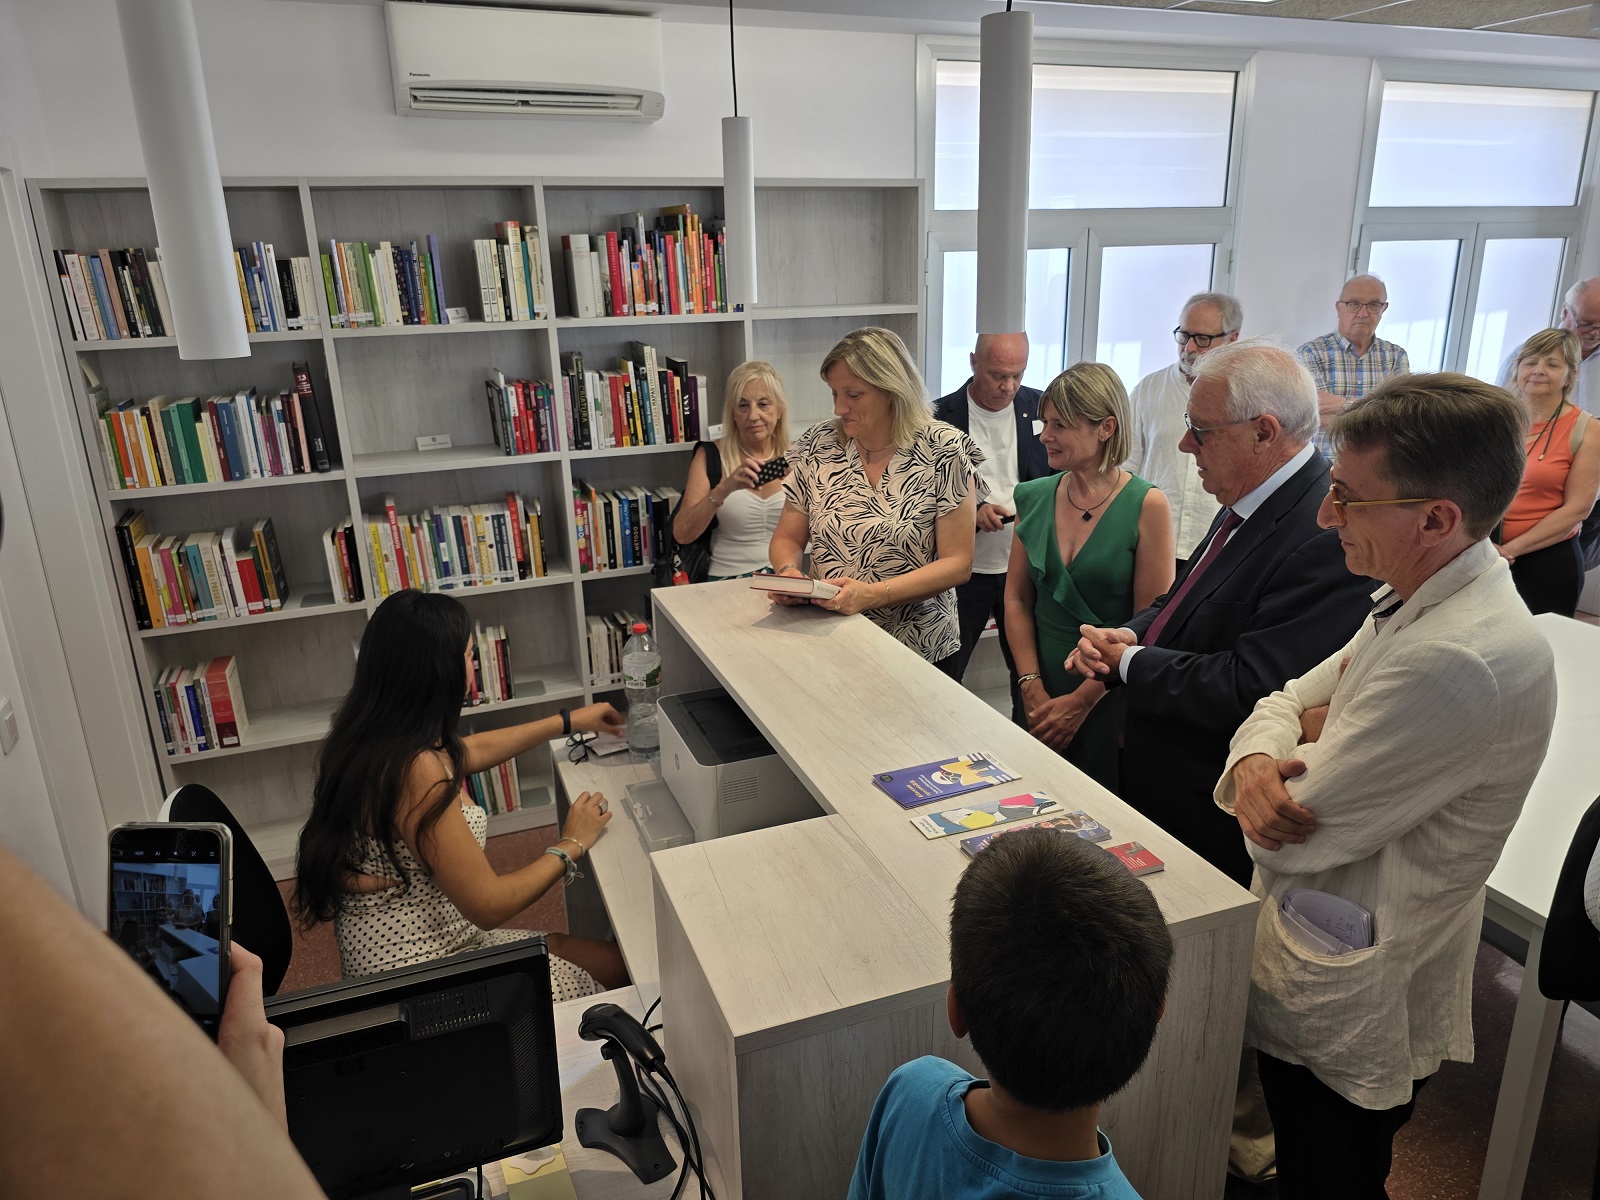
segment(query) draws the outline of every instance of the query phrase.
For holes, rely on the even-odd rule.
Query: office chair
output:
[[[206,786],[189,783],[176,789],[165,799],[157,820],[175,822],[211,822],[226,825],[232,833],[234,906],[231,937],[262,958],[264,995],[275,995],[287,971],[293,950],[293,937],[288,913],[274,878],[249,835],[220,798]]]
[[[1600,798],[1595,800],[1581,819],[1562,866],[1547,919],[1541,952],[1538,984],[1540,992],[1549,999],[1581,1002],[1600,1000],[1600,932],[1590,921],[1586,911],[1583,892],[1587,873],[1600,841]],[[1591,1197],[1600,1200],[1600,1159],[1597,1160],[1591,1183]],[[1583,1004],[1593,1012],[1593,1004]]]

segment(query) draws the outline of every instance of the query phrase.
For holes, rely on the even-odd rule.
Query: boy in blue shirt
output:
[[[956,1037],[969,1036],[991,1079],[979,1080],[950,1062],[929,1055],[894,1071],[874,1104],[851,1183],[850,1200],[985,1200],[1021,1197],[1068,1197],[1080,1200],[1138,1200],[1097,1124],[1100,1103],[1124,1087],[1146,1059],[1162,1011],[1173,949],[1166,923],[1150,891],[1109,853],[1076,837],[1040,830],[1021,830],[996,838],[973,859],[955,890],[951,922],[951,974],[947,1018]]]

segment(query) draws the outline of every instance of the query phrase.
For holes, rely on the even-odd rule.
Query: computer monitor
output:
[[[266,1000],[268,1019],[286,1033],[284,1067],[289,1135],[330,1200],[354,1200],[438,1179],[507,1156],[561,1141],[563,1124],[547,951],[542,936]]]

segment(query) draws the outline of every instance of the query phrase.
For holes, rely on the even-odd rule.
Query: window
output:
[[[1034,64],[1032,101],[1030,208],[1038,209],[1213,207],[1225,204],[1235,83],[1233,72],[1117,68]],[[976,209],[978,189],[979,63],[943,60],[936,67],[935,208]]]
[[[1370,201],[1374,207],[1575,205],[1593,101],[1592,92],[1388,81],[1384,84]]]
[[[1558,292],[1576,271],[1575,246],[1583,215],[1577,201],[1592,142],[1593,90],[1386,79],[1370,155],[1370,188],[1364,212],[1358,214],[1357,252],[1351,265],[1383,278],[1391,304],[1376,332],[1406,348],[1413,370],[1458,370],[1495,382],[1504,358],[1532,333],[1551,324],[1558,316]],[[1567,76],[1523,76],[1514,82],[1566,81]]]
[[[1130,388],[1144,374],[1174,361],[1177,351],[1170,334],[1188,294],[1230,284],[1237,151],[1233,138],[1238,72],[1245,59],[1207,51],[1186,52],[1182,69],[1162,66],[1156,55],[1128,51],[1131,61],[1114,65],[1036,62],[1033,68],[1029,240],[1025,321],[1031,344],[1026,384],[1042,388],[1067,365],[1088,357],[1111,363]],[[974,337],[979,73],[975,42],[938,48],[925,42],[922,52],[931,56],[919,116],[932,135],[922,144],[923,169],[932,171],[928,258],[928,316],[925,353],[930,386],[945,395],[966,380]]]

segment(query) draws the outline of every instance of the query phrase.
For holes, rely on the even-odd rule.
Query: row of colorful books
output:
[[[496,239],[474,239],[474,247],[478,271],[483,321],[490,322],[541,319],[549,316],[549,305],[539,244],[539,229],[534,223],[524,226],[514,219],[496,224]]]
[[[132,509],[120,514],[115,529],[130,598],[140,630],[249,617],[281,610],[289,599],[289,587],[271,517],[215,532],[163,535],[151,529],[143,509]]]
[[[659,548],[670,546],[670,520],[681,494],[675,489],[663,487],[648,491],[640,486],[601,491],[578,479],[573,488],[574,517],[580,574],[653,565]]]
[[[586,618],[586,648],[591,687],[607,687],[620,685],[623,679],[622,668],[623,649],[635,623],[644,619],[638,615],[624,610],[607,614],[589,614]]]
[[[515,759],[511,759],[485,771],[468,774],[464,784],[471,800],[491,815],[500,815],[521,809],[519,776]]]
[[[686,360],[658,353],[654,346],[632,340],[614,370],[600,371],[586,369],[582,352],[568,352],[562,355],[562,393],[566,408],[569,445],[575,450],[585,450],[692,442],[701,440],[703,402],[708,395],[707,376],[692,373]]]
[[[107,478],[112,490],[130,490],[179,485],[210,484],[329,471],[332,466],[322,409],[313,388],[307,365],[294,364],[295,388],[272,395],[259,394],[253,386],[236,393],[201,397],[156,396],[148,400],[129,399],[115,404],[86,366]]]
[[[333,596],[336,603],[358,603],[364,600],[366,594],[361,567],[362,555],[361,543],[352,522],[346,521],[342,525],[329,528],[323,532],[321,539]]]
[[[472,650],[473,666],[467,682],[467,704],[471,707],[514,699],[509,643],[505,628],[501,625],[484,626],[481,622],[476,622]]]
[[[379,600],[405,587],[431,591],[487,586],[546,576],[548,565],[541,501],[527,499],[519,493],[508,493],[505,502],[431,508],[414,515],[397,513],[393,497],[387,497],[383,514],[363,516],[365,565]]]
[[[235,656],[225,655],[191,667],[168,667],[156,678],[153,693],[167,755],[173,757],[239,746],[250,729]]]
[[[58,249],[53,254],[74,338],[80,341],[117,340],[168,336],[174,328],[158,255],[154,259],[138,248],[114,250],[103,248],[84,254]]]
[[[305,257],[277,258],[272,243],[257,241],[235,250],[235,266],[247,328],[252,332],[278,332],[320,329],[320,320],[315,309],[315,278],[311,258]]]
[[[703,221],[687,204],[661,208],[652,229],[646,229],[643,212],[621,214],[617,229],[598,234],[570,234],[561,238],[569,295],[570,316],[579,318],[669,315],[728,312],[725,260],[725,231],[720,220]]]
[[[330,252],[321,254],[322,280],[328,306],[335,327],[352,328],[392,325],[437,325],[449,323],[437,236],[428,234],[422,247],[414,240],[402,245],[384,241],[377,242],[329,240]]]
[[[496,443],[507,456],[559,451],[556,432],[559,423],[553,390],[547,381],[519,379],[508,381],[500,370],[493,369],[485,385],[491,428]]]

